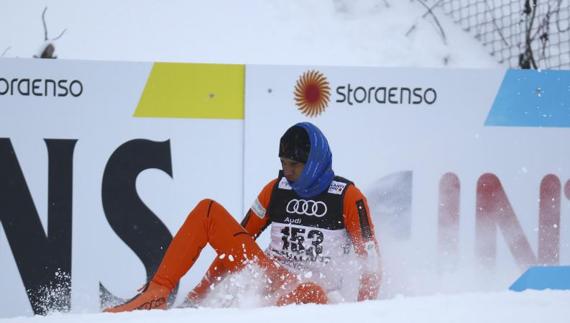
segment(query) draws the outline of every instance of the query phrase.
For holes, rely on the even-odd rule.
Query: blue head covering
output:
[[[295,125],[304,129],[308,135],[310,143],[310,151],[302,173],[295,182],[289,182],[290,185],[297,194],[302,197],[307,198],[317,195],[328,189],[334,177],[334,173],[332,169],[332,154],[326,138],[322,132],[314,124],[307,122],[302,122]]]

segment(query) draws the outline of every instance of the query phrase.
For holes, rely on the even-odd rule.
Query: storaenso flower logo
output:
[[[320,71],[310,70],[302,74],[296,83],[294,92],[296,104],[300,112],[309,117],[315,117],[321,114],[328,105],[330,97],[330,90],[329,83],[325,76]]]

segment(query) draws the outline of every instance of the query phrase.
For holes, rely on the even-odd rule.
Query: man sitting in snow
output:
[[[192,266],[207,243],[211,245],[218,255],[202,280],[186,297],[185,306],[199,306],[213,286],[234,272],[239,272],[247,266],[255,265],[262,269],[264,291],[270,304],[281,305],[307,303],[323,304],[342,301],[375,299],[378,295],[381,275],[379,251],[366,199],[354,184],[348,180],[335,175],[332,169],[332,155],[326,138],[316,126],[305,121],[289,128],[280,140],[279,153],[282,169],[277,178],[271,181],[264,187],[240,224],[217,202],[207,199],[200,202],[190,213],[170,244],[155,275],[140,294],[124,304],[106,309],[105,312],[120,312],[141,309],[166,309],[169,294],[183,276]],[[271,242],[265,253],[254,241],[268,226],[271,226]]]

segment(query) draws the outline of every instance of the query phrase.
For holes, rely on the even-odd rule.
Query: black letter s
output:
[[[342,92],[345,88],[344,86],[338,86],[336,90],[337,94],[342,97],[341,99],[337,99],[336,101],[337,103],[341,103],[345,102],[346,98],[346,95]]]
[[[104,172],[102,184],[102,199],[105,216],[114,231],[134,252],[143,263],[147,274],[147,282],[154,275],[171,240],[172,236],[167,228],[159,218],[145,205],[136,192],[136,178],[144,170],[153,168],[160,169],[172,177],[172,168],[170,146],[169,141],[161,142],[156,142],[140,139],[136,139],[125,143],[115,150],[109,159]],[[101,306],[105,307],[116,298],[100,283]],[[173,295],[177,294],[175,289]]]

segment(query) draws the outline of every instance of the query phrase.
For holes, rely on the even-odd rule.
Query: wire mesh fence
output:
[[[433,6],[439,6],[458,24],[482,43],[498,61],[512,67],[526,68],[561,69],[570,69],[570,0],[441,0],[437,1],[431,0]]]

